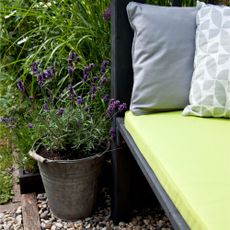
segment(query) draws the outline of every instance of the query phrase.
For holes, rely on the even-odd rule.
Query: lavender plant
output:
[[[99,67],[91,62],[80,71],[79,69],[82,65],[80,57],[77,56],[76,53],[71,51],[66,61],[66,77],[68,80],[66,84],[62,86],[62,90],[57,93],[56,89],[57,85],[56,78],[59,78],[57,70],[58,66],[52,66],[45,69],[41,69],[42,63],[35,62],[31,64],[31,73],[37,87],[40,91],[39,99],[40,103],[35,103],[37,95],[31,95],[26,86],[26,83],[19,79],[16,84],[21,96],[21,100],[25,101],[25,105],[28,107],[24,116],[26,120],[24,123],[27,127],[28,132],[39,134],[40,144],[42,144],[50,155],[57,154],[60,159],[81,158],[103,151],[114,136],[114,131],[110,128],[111,124],[111,120],[116,113],[123,112],[126,108],[126,104],[114,99],[110,99],[110,74],[109,61],[104,60]],[[2,118],[3,123],[7,118]]]
[[[15,82],[20,78],[24,83],[31,95],[37,88],[34,81],[30,81],[30,74],[27,70],[28,65],[36,60],[41,62],[44,70],[52,63],[60,66],[65,59],[67,50],[74,50],[82,59],[82,65],[86,65],[89,62],[95,61],[98,66],[99,62],[96,61],[104,58],[109,59],[110,55],[110,29],[109,12],[104,12],[109,4],[109,0],[98,1],[84,0],[68,0],[56,1],[52,0],[46,1],[40,0],[36,1],[32,0],[1,0],[0,15],[1,32],[0,37],[1,42],[0,49],[0,57],[1,61],[0,66],[0,114],[3,109],[3,113],[8,115],[18,109],[18,114],[21,114],[21,102],[17,100],[17,91],[14,90]],[[63,69],[59,67],[58,71],[62,72],[55,75],[60,77],[58,87],[65,83],[63,76]],[[8,86],[1,89],[2,84]],[[105,13],[108,16],[104,17]]]

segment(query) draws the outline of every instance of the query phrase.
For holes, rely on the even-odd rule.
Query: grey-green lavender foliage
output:
[[[41,144],[49,151],[63,153],[73,152],[77,158],[93,155],[99,151],[104,150],[110,141],[114,136],[114,131],[110,128],[111,124],[111,120],[115,114],[123,111],[127,108],[125,104],[113,99],[109,99],[110,83],[110,74],[109,61],[103,60],[99,67],[92,63],[90,63],[79,72],[78,66],[82,65],[79,57],[71,50],[66,61],[66,74],[67,80],[65,86],[60,90],[58,94],[54,94],[56,91],[58,75],[58,66],[45,69],[40,69],[42,65],[37,62],[32,63],[31,67],[32,77],[35,79],[36,85],[41,92],[39,97],[41,103],[35,103],[36,95],[29,96],[27,87],[23,81],[17,81],[17,86],[21,96],[21,100],[25,102],[26,109],[20,122],[13,127],[16,132],[20,132],[23,130],[21,125],[27,126],[27,133],[31,132],[31,136],[35,135]],[[11,125],[9,118],[2,118],[2,123],[9,126]]]

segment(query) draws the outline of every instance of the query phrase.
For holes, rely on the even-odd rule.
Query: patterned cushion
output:
[[[196,20],[197,24],[196,39],[196,48],[194,64],[194,71],[191,85],[189,101],[190,101],[190,105],[186,106],[183,112],[184,115],[191,115],[205,117],[223,117],[230,118],[230,7],[222,6],[206,5],[203,3],[198,3],[202,5],[198,12]]]

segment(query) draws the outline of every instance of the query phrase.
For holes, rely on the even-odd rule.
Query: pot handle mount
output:
[[[34,150],[30,150],[29,153],[30,156],[37,161],[41,163],[45,163],[47,160],[47,159],[37,154]]]

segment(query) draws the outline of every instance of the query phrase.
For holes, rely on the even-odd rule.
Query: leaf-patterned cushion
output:
[[[223,117],[230,118],[230,7],[224,6],[207,5],[203,3],[197,3],[202,5],[197,14],[196,23],[197,23],[196,38],[196,49],[194,63],[194,71],[192,79],[189,99],[190,105],[186,106],[183,112],[184,115],[191,115],[205,117]]]

